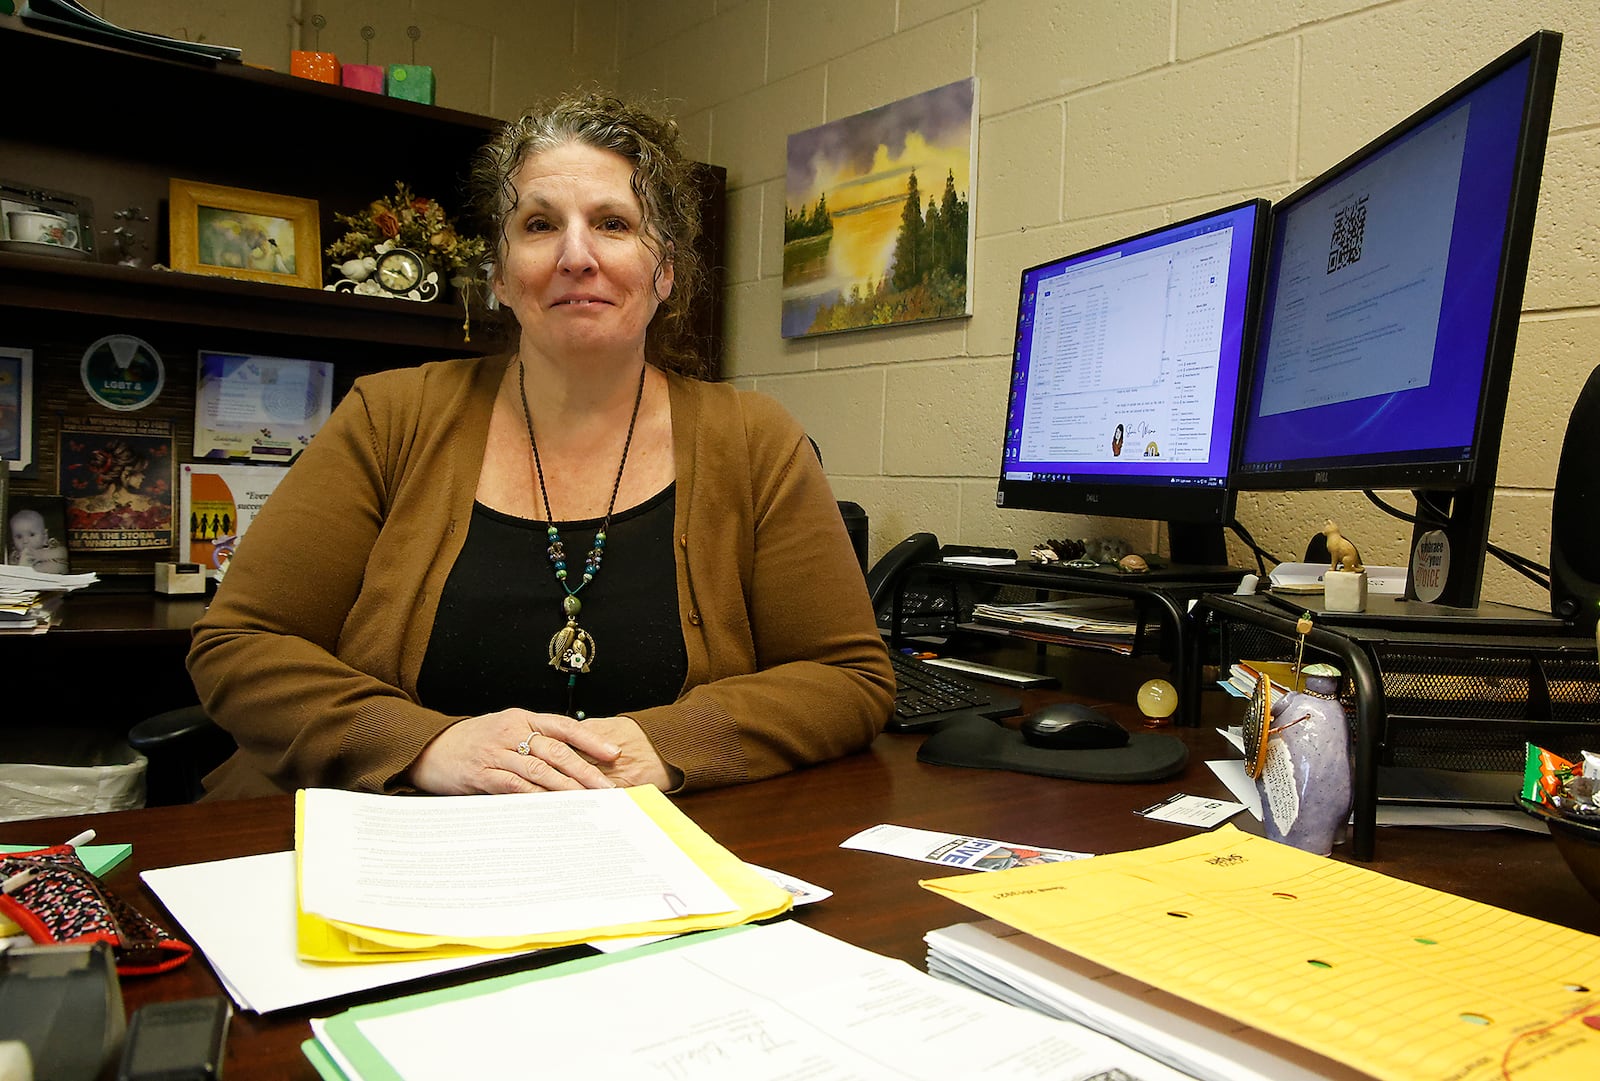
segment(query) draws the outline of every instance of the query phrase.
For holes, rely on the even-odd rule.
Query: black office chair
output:
[[[864,574],[867,572],[868,546],[868,517],[866,511],[857,503],[845,501],[836,501],[858,561]],[[820,447],[814,438],[808,435],[807,438],[820,465],[825,465]]]
[[[163,712],[142,720],[133,726],[128,735],[130,745],[148,758],[146,781],[146,806],[160,806],[194,802],[204,794],[203,778],[236,750],[237,746],[231,735],[213,722],[199,704]]]
[[[838,506],[858,562],[864,574],[867,574],[869,520],[866,511],[857,503],[845,501],[838,501]]]
[[[1320,531],[1312,535],[1308,543],[1302,560],[1307,563],[1328,564],[1330,560],[1330,552],[1326,535]]]

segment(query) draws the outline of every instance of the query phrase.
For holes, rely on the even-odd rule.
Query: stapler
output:
[[[125,1015],[113,954],[107,943],[16,946],[0,953],[0,1044],[17,1041],[27,1048],[33,1077],[58,1081],[95,1081],[117,1060],[125,1030]]]

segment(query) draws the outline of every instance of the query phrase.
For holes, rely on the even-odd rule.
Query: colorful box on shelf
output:
[[[387,66],[386,91],[387,96],[424,104],[434,104],[435,85],[433,69],[429,66],[406,64],[395,64]]]
[[[383,95],[385,88],[385,68],[381,65],[359,64],[347,64],[342,66],[342,86]]]
[[[291,54],[291,75],[298,77],[339,86],[341,66],[335,54],[328,52],[293,50]]]

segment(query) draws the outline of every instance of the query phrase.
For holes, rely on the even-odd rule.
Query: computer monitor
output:
[[[1560,34],[1541,31],[1275,205],[1261,313],[1233,484],[1242,489],[1410,489],[1418,498],[1408,599],[1461,608],[1478,606],[1500,442],[1561,42]]]
[[[1254,199],[1028,268],[1022,272],[997,505],[1003,507],[1166,521],[1175,565],[1225,565],[1224,527],[1232,519],[1233,501],[1228,476],[1239,404],[1241,364],[1251,343],[1270,204]]]

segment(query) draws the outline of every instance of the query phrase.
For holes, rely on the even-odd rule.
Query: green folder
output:
[[[89,845],[79,846],[74,850],[88,871],[98,877],[103,875],[127,859],[131,854],[132,846],[129,842],[119,844]],[[45,846],[34,844],[28,845],[0,844],[0,854],[8,854],[36,850]]]
[[[335,1044],[356,1071],[355,1078],[347,1078],[315,1038],[302,1044],[302,1051],[325,1081],[403,1081],[403,1074],[377,1051],[356,1027],[356,1022],[363,1019],[413,1011],[446,1002],[477,997],[524,984],[608,965],[653,953],[668,951],[690,943],[747,931],[749,924],[682,935],[617,953],[580,958],[560,964],[356,1007],[329,1019],[325,1029],[326,1037]]]

